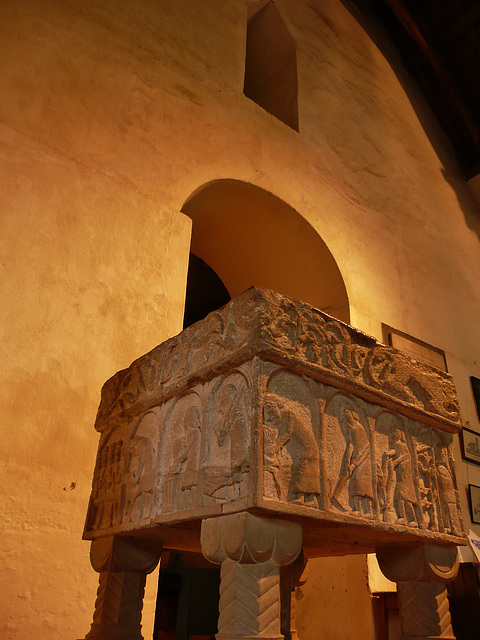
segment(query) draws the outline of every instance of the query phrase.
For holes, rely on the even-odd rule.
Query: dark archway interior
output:
[[[194,254],[190,253],[187,282],[185,307],[183,329],[205,318],[208,313],[225,305],[231,298],[225,286],[220,278],[210,266],[203,260]]]

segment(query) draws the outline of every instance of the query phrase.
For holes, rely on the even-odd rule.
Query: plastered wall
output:
[[[180,211],[186,199],[201,186],[221,177],[243,180],[269,191],[289,204],[317,231],[335,258],[346,285],[352,324],[380,338],[382,322],[446,350],[448,366],[455,378],[464,417],[475,430],[480,428],[467,377],[480,374],[480,292],[478,288],[480,215],[461,176],[448,143],[418,91],[405,75],[397,58],[374,29],[372,39],[340,0],[277,0],[276,5],[297,45],[299,133],[288,127],[242,95],[248,2],[241,0],[191,0],[137,1],[18,0],[2,4],[0,26],[0,149],[0,283],[2,346],[0,367],[2,484],[0,488],[2,544],[0,637],[25,639],[33,636],[83,638],[90,625],[97,579],[88,562],[88,545],[81,538],[98,440],[93,425],[101,385],[110,375],[180,329],[192,221]],[[311,585],[303,588],[304,602],[332,602],[320,613],[299,624],[304,640],[320,636],[323,630],[331,640],[354,638],[360,620],[364,639],[373,636],[362,558],[330,561],[311,568]],[[467,523],[465,484],[480,484],[480,468],[459,463],[458,478]],[[150,580],[145,616],[146,638],[151,633],[154,581]],[[338,628],[337,608],[359,606]]]

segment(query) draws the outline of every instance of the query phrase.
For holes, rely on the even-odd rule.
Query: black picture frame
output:
[[[480,465],[480,434],[464,427],[460,433],[460,440],[462,457],[465,461]]]
[[[470,484],[468,485],[469,503],[471,519],[472,523],[476,524],[480,524],[480,486]]]
[[[473,376],[471,376],[470,379],[476,406],[477,414],[480,420],[480,379]]]

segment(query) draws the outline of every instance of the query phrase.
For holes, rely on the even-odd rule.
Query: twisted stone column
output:
[[[143,640],[141,629],[141,621],[146,575],[154,570],[159,560],[161,550],[150,548],[128,538],[106,537],[92,541],[90,557],[93,568],[100,574],[94,613],[90,632],[86,635],[85,640]]]
[[[447,590],[445,584],[455,578],[459,566],[457,549],[423,544],[414,546],[398,545],[377,549],[377,556],[381,570],[389,579],[397,583],[398,594],[403,633],[402,640],[455,640],[451,623]]]
[[[280,628],[280,567],[289,565],[298,557],[302,548],[302,533],[300,524],[279,520],[272,520],[258,517],[246,512],[208,519],[202,522],[201,539],[202,552],[208,560],[221,565],[220,601],[217,640],[242,640],[246,639],[283,640]]]

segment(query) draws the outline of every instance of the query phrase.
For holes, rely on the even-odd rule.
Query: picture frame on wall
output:
[[[469,503],[471,515],[472,523],[480,524],[480,486],[470,484],[468,485],[469,493]]]
[[[468,462],[480,465],[480,434],[464,427],[460,433],[460,435],[462,458]]]
[[[444,371],[448,371],[445,352],[441,349],[387,325],[382,322],[382,329],[383,341],[387,344],[401,351],[412,358],[421,362],[438,368]]]
[[[473,376],[471,376],[470,379],[476,406],[477,414],[480,420],[480,379]]]

